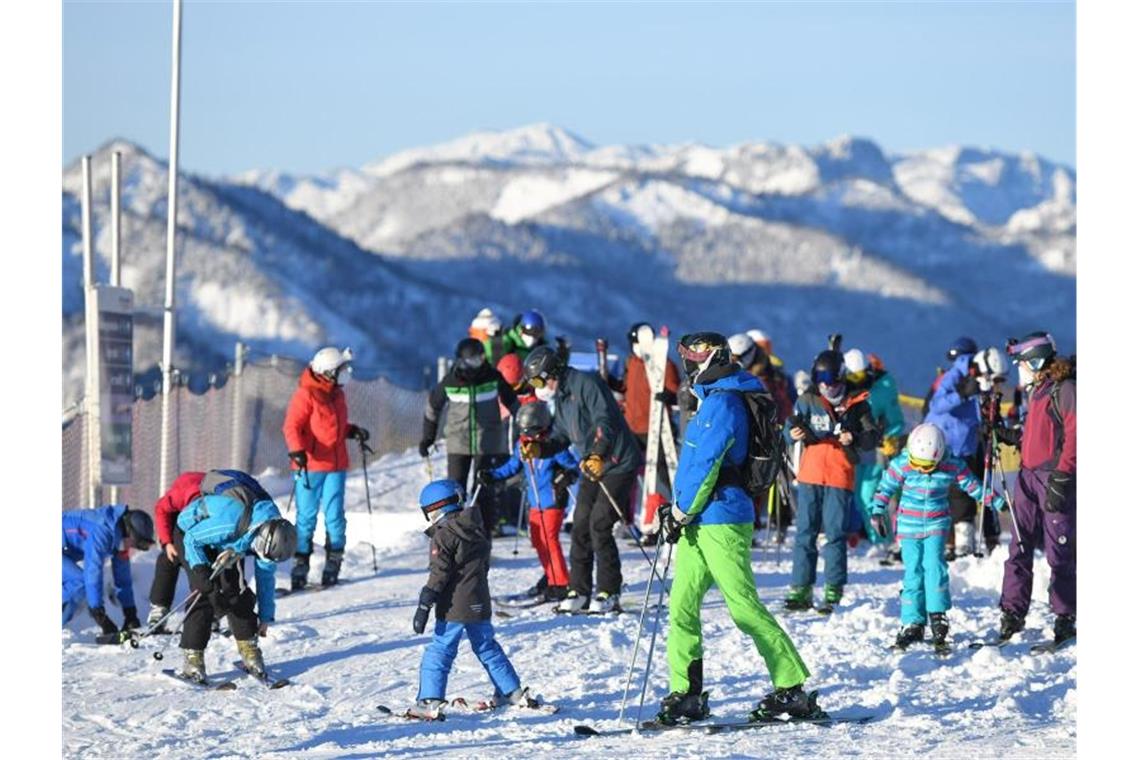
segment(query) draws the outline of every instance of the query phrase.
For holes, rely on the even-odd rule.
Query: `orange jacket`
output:
[[[315,374],[307,367],[303,372],[286,413],[283,431],[288,451],[303,451],[308,455],[307,467],[310,471],[323,472],[347,470],[349,462],[346,443],[348,420],[347,406],[343,389],[332,381]]]
[[[785,422],[785,436],[789,445],[794,444],[789,434],[793,425],[799,422],[806,423],[812,430],[812,442],[805,441],[797,475],[799,483],[826,486],[852,491],[854,487],[854,475],[859,451],[867,451],[878,445],[879,434],[871,415],[867,391],[857,392],[847,397],[841,406],[835,408],[812,387],[797,399],[791,417]],[[841,419],[844,429],[852,433],[855,439],[850,447],[844,447],[837,440],[835,429]]]
[[[627,423],[634,435],[647,435],[649,426],[650,398],[649,381],[644,361],[635,355],[630,355],[627,360],[621,391],[624,395],[624,415]],[[679,374],[672,361],[667,359],[664,389],[676,395],[679,385]]]

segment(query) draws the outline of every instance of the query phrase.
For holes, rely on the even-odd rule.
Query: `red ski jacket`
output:
[[[648,374],[644,361],[640,357],[631,354],[627,359],[625,372],[620,390],[624,395],[624,416],[631,431],[636,435],[644,435],[648,434],[651,398]],[[666,391],[677,394],[680,382],[678,371],[671,360],[667,360],[664,387]]]
[[[180,512],[192,501],[201,496],[200,486],[205,474],[204,472],[189,471],[179,475],[172,484],[168,491],[159,498],[154,507],[155,527],[159,545],[164,546],[173,541],[172,533]]]
[[[316,375],[307,367],[303,372],[286,413],[283,430],[288,452],[303,451],[307,454],[307,469],[316,472],[326,472],[346,470],[349,463],[346,442],[346,433],[349,422],[344,390],[331,380]],[[298,469],[294,462],[293,469]]]

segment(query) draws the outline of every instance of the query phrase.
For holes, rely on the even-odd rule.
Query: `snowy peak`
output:
[[[893,185],[893,173],[891,165],[877,144],[867,138],[858,138],[845,135],[828,142],[810,152],[816,162],[821,180],[827,182],[857,178],[867,179],[888,186]]]
[[[378,177],[386,177],[418,164],[460,162],[495,165],[557,165],[577,162],[594,147],[590,144],[564,129],[545,123],[541,123],[510,130],[478,132],[452,141],[433,146],[403,151],[364,168],[365,173]]]

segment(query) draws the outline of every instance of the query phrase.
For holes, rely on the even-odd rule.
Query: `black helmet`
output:
[[[691,385],[698,384],[703,376],[710,368],[728,366],[731,362],[731,352],[727,340],[724,335],[714,332],[699,332],[683,335],[678,343],[678,351],[681,357],[684,371]]]
[[[822,384],[832,385],[845,381],[847,372],[843,356],[839,351],[829,349],[818,354],[813,362],[811,373],[811,380],[814,385]]]
[[[552,416],[548,406],[542,402],[524,403],[519,409],[516,416],[516,421],[521,434],[531,438],[536,437],[545,432],[552,423]]]
[[[128,507],[120,519],[123,535],[130,538],[134,546],[140,550],[145,551],[151,548],[155,542],[153,519],[145,512],[138,510],[132,510]]]
[[[531,350],[524,362],[524,376],[531,385],[537,388],[543,387],[547,381],[552,379],[557,380],[563,372],[564,365],[556,350],[550,346],[542,345]]]
[[[947,360],[954,361],[959,355],[966,355],[973,357],[978,351],[978,347],[975,341],[966,335],[958,338],[952,343],[947,352]]]
[[[1018,340],[1010,338],[1007,349],[1012,362],[1026,362],[1034,372],[1039,371],[1056,356],[1056,345],[1054,339],[1049,333],[1042,331],[1035,331]]]
[[[261,559],[276,562],[282,561],[292,556],[296,550],[297,544],[297,533],[294,525],[284,518],[279,517],[268,520],[258,527],[251,546],[255,554]]]
[[[627,335],[631,351],[635,347],[638,341],[638,335],[640,328],[645,327],[653,328],[648,322],[635,322],[629,329]]]
[[[486,356],[483,345],[479,340],[469,337],[461,340],[457,345],[455,355],[456,374],[461,378],[469,378],[486,363]]]

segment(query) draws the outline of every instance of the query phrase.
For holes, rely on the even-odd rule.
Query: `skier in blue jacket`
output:
[[[270,498],[259,498],[241,490],[204,496],[192,502],[179,515],[175,539],[193,589],[199,596],[190,606],[184,622],[181,643],[185,659],[182,675],[191,680],[205,682],[204,649],[209,640],[211,620],[226,614],[243,662],[253,673],[264,674],[264,664],[255,636],[265,636],[275,614],[275,564],[293,555],[298,536],[293,524],[281,517],[278,508]],[[255,557],[256,600],[246,581],[244,559],[249,553]]]
[[[72,619],[84,589],[90,614],[105,634],[118,633],[119,629],[107,616],[103,603],[103,565],[110,558],[116,594],[124,612],[123,631],[140,627],[133,591],[129,559],[131,547],[145,552],[154,545],[154,528],[152,519],[145,512],[129,509],[128,505],[110,505],[97,508],[63,511],[62,523],[62,622],[64,626]]]

